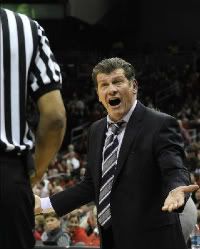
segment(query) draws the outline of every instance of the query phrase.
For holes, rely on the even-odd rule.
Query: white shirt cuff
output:
[[[43,213],[47,212],[47,210],[52,209],[53,212],[54,210],[50,201],[50,198],[48,197],[43,197],[45,198],[40,198],[41,202],[41,207],[43,211]]]

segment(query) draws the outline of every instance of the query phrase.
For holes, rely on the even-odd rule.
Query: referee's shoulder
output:
[[[19,11],[14,11],[9,9],[0,7],[0,10],[4,12],[7,16],[12,15],[18,16],[20,19],[26,20],[35,25],[37,24],[37,21],[33,19],[27,15],[23,13],[17,12]]]

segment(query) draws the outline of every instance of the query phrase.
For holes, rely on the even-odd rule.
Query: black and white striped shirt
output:
[[[27,99],[29,95],[36,101],[41,96],[45,93],[56,89],[60,89],[62,80],[59,66],[56,62],[53,54],[50,48],[48,38],[46,37],[44,29],[35,21],[22,14],[16,13],[9,10],[0,8],[0,152],[5,151],[20,151],[33,149],[34,143],[34,137],[28,125],[26,118]]]

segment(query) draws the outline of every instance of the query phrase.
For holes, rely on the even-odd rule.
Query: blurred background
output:
[[[61,150],[51,164],[42,182],[33,190],[41,196],[47,196],[70,186],[81,180],[84,174],[87,163],[87,130],[91,123],[102,117],[106,114],[102,106],[98,103],[96,94],[91,78],[92,67],[103,58],[119,56],[130,62],[135,66],[137,79],[139,84],[139,99],[148,106],[155,108],[173,115],[178,119],[184,139],[187,158],[187,166],[191,173],[192,181],[200,184],[200,44],[200,33],[198,25],[200,21],[200,0],[153,0],[149,1],[141,0],[54,0],[50,1],[32,0],[1,0],[0,6],[9,9],[25,14],[38,21],[45,30],[55,56],[62,70],[63,82],[62,93],[68,117],[68,126]],[[88,236],[94,233],[98,237],[98,233],[95,220],[96,216],[95,206],[91,204],[77,211],[78,221],[85,230]],[[33,131],[37,126],[38,116],[37,109],[33,103],[29,107],[35,109],[35,114],[29,118]],[[42,218],[37,223],[37,230],[40,235],[44,232],[45,226]],[[196,194],[192,197],[199,211],[200,209],[200,194]],[[64,226],[66,230],[68,217],[64,217]],[[98,245],[98,238],[92,245]]]

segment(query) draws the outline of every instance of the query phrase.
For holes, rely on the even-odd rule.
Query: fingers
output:
[[[175,210],[179,208],[179,206],[178,202],[174,202],[176,203],[170,203],[163,206],[162,209],[164,211],[173,212],[171,211]]]
[[[184,203],[184,201],[182,200],[178,200],[174,201],[166,202],[162,208],[162,211],[166,211],[171,212],[181,207]]]
[[[190,184],[192,185],[184,186],[180,186],[176,188],[169,192],[169,194],[165,201],[164,206],[163,204],[162,210],[165,211],[172,212],[172,211],[177,209],[181,207],[184,203],[184,193],[190,193],[195,191],[199,189],[199,186],[196,184]]]
[[[177,204],[169,204],[162,207],[163,212],[164,211],[172,212],[173,210],[177,208]]]

